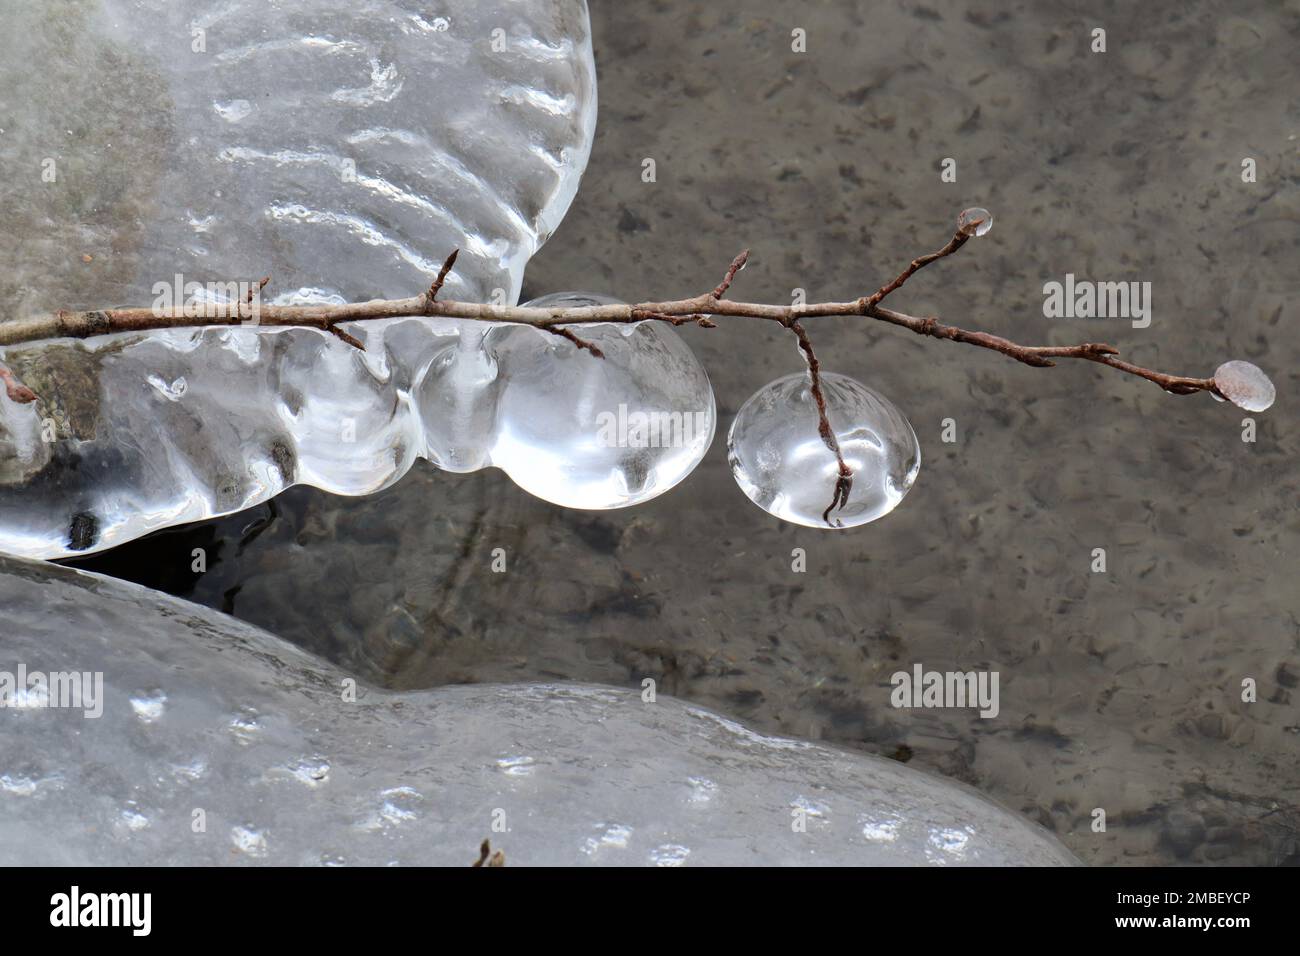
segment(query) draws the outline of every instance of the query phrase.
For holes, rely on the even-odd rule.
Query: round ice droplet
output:
[[[967,236],[982,236],[988,233],[991,229],[993,219],[991,214],[988,210],[981,207],[972,207],[961,212],[958,219],[958,229]]]
[[[817,410],[806,371],[780,378],[756,392],[738,412],[728,436],[730,466],[738,485],[753,502],[778,518],[808,527],[827,528],[823,515],[834,496],[838,471],[837,459],[819,435]],[[845,461],[854,472],[847,504],[829,515],[834,527],[852,527],[868,523],[892,511],[909,491],[920,467],[920,447],[911,425],[892,402],[852,378],[832,373],[821,373],[821,382],[829,420]]]
[[[1275,401],[1275,387],[1266,374],[1254,364],[1238,360],[1233,360],[1222,364],[1215,372],[1214,381],[1218,389],[1229,400],[1243,409],[1254,412],[1261,412],[1268,409]]]
[[[502,389],[496,421],[496,440],[491,450],[491,463],[502,468],[525,490],[548,501],[571,508],[602,510],[636,505],[668,490],[693,471],[711,444],[716,424],[714,396],[705,370],[680,335],[665,323],[650,321],[634,324],[572,325],[571,332],[601,349],[602,359],[558,336],[526,327],[495,328],[489,342],[499,361]],[[618,303],[606,297],[581,293],[559,293],[528,302],[528,306],[560,308]]]

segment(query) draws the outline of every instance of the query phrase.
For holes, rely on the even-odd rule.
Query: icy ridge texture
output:
[[[350,700],[346,674],[265,632],[216,612],[130,584],[65,568],[0,557],[0,605],[7,609],[0,674],[102,673],[96,718],[83,709],[50,707],[59,697],[29,689],[20,708],[0,707],[0,865],[241,864],[303,865],[470,864],[485,837],[515,865],[1069,865],[1078,862],[1052,835],[967,788],[892,761],[756,732],[723,716],[662,696],[648,703],[637,690],[571,684],[469,685],[395,694],[359,685]]]
[[[596,94],[586,6],[578,0],[298,2],[161,3],[154,0],[65,0],[39,5],[0,0],[7,29],[0,38],[0,153],[7,175],[0,235],[0,316],[155,302],[170,283],[177,305],[193,281],[209,301],[228,296],[220,284],[273,275],[273,303],[335,302],[414,295],[428,286],[450,249],[462,249],[443,296],[475,301],[516,301],[525,262],[556,226],[575,193],[594,133]],[[529,329],[414,318],[350,325],[365,353],[316,330],[245,327],[183,330],[6,348],[0,358],[40,399],[19,405],[0,394],[0,550],[46,559],[105,548],[163,527],[238,511],[301,481],[342,494],[368,494],[400,478],[419,456],[453,472],[499,465],[527,490],[572,508],[616,508],[660,494],[696,466],[713,434],[713,400],[702,367],[670,328],[593,328],[608,360],[601,363],[558,338]],[[599,429],[630,407],[634,413],[686,417],[697,427],[664,445]]]
[[[495,287],[515,300],[525,263],[558,224],[577,190],[595,129],[596,89],[586,5],[582,0],[392,0],[54,0],[39,4],[0,0],[0,158],[6,171],[0,300],[6,315],[151,302],[153,285],[181,273],[187,281],[255,280],[268,273],[285,301],[407,297],[427,288],[447,252],[462,248],[447,294],[484,302]]]

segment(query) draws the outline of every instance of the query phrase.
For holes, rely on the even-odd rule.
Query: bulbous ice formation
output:
[[[554,503],[575,508],[609,508],[641,503],[669,489],[696,468],[711,443],[717,419],[714,398],[706,373],[692,351],[671,327],[655,321],[628,325],[579,326],[574,332],[602,351],[602,360],[553,335],[545,358],[520,362],[501,398],[496,440],[491,453],[491,463],[503,468],[525,490]],[[531,301],[529,306],[574,307],[617,302],[609,297],[562,292]],[[494,329],[494,339],[508,330]]]
[[[449,471],[465,472],[496,465],[532,494],[574,508],[610,509],[642,502],[670,488],[695,469],[712,439],[716,418],[712,391],[702,366],[674,330],[660,324],[582,326],[582,337],[599,345],[605,356],[599,360],[566,340],[529,327],[408,318],[352,325],[364,353],[314,330],[239,327],[180,330],[9,350],[2,359],[42,397],[36,404],[18,404],[0,396],[0,551],[51,558],[101,549],[167,526],[242,510],[300,482],[349,496],[372,493],[398,480],[420,456]]]
[[[776,379],[754,394],[739,411],[728,434],[729,459],[735,481],[753,502],[777,518],[810,527],[828,528],[823,516],[832,499],[838,475],[838,462],[817,431],[818,414],[807,371]],[[878,519],[894,509],[910,489],[920,468],[920,449],[913,429],[894,404],[870,388],[846,376],[822,372],[820,377],[829,422],[845,462],[853,469],[852,489],[844,506],[831,512],[832,527],[854,527]]]

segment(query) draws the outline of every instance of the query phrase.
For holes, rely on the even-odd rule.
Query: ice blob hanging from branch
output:
[[[728,437],[729,462],[736,482],[749,499],[774,516],[802,526],[848,528],[875,520],[895,509],[912,485],[920,467],[920,447],[910,423],[892,402],[854,379],[833,373],[819,373],[818,384],[837,450],[829,455],[825,441],[808,425],[820,415],[808,373],[793,373],[764,386],[743,405],[733,422]],[[826,488],[841,488],[842,465],[850,477],[828,506]]]
[[[747,496],[776,516],[798,523],[830,528],[853,527],[887,514],[907,492],[919,466],[919,450],[909,424],[892,404],[865,386],[844,377],[823,372],[803,320],[820,317],[864,317],[909,329],[918,334],[993,350],[1032,367],[1047,368],[1066,358],[1086,360],[1146,379],[1172,394],[1183,395],[1204,391],[1255,413],[1270,407],[1276,391],[1264,372],[1246,361],[1226,361],[1212,376],[1201,378],[1167,374],[1120,360],[1115,346],[1089,342],[1071,346],[1025,346],[988,332],[968,330],[886,308],[882,303],[920,270],[990,231],[993,217],[986,209],[974,208],[961,212],[954,235],[940,250],[914,259],[896,277],[871,294],[849,301],[780,305],[734,301],[725,297],[749,257],[747,249],[734,259],[716,288],[690,298],[629,304],[614,300],[576,304],[568,299],[512,306],[437,299],[456,258],[453,250],[429,291],[409,298],[344,304],[263,305],[257,300],[215,304],[198,316],[181,305],[173,309],[136,308],[61,312],[0,323],[0,376],[8,401],[20,405],[43,400],[4,364],[4,347],[58,338],[80,338],[186,327],[246,325],[308,327],[333,335],[347,347],[364,348],[362,342],[339,327],[347,323],[406,317],[448,318],[537,328],[602,361],[605,357],[598,330],[583,335],[576,327],[651,322],[714,328],[716,318],[750,318],[776,322],[793,334],[808,367],[804,373],[776,381],[758,392],[742,409],[728,436],[733,473]],[[825,505],[816,508],[809,497],[821,486]],[[819,441],[799,440],[815,433]]]
[[[661,323],[589,326],[580,351],[560,339],[554,340],[519,327],[496,327],[487,345],[497,354],[503,370],[504,387],[496,409],[496,426],[488,459],[534,496],[571,509],[608,510],[642,503],[674,487],[695,468],[711,444],[716,424],[716,406],[707,373],[683,338],[673,329]],[[558,308],[618,302],[610,297],[578,293],[556,293],[531,301],[530,306]],[[504,344],[496,340],[504,333],[510,337]],[[602,358],[593,362],[583,351]]]

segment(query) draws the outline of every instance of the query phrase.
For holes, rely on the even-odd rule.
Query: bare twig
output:
[[[17,380],[9,369],[0,365],[0,382],[4,382],[6,395],[11,401],[21,404],[29,404],[36,401],[38,397],[31,389]]]
[[[247,294],[246,303],[251,304],[256,295],[260,294],[265,288],[270,281],[271,277],[269,275],[262,278],[257,284],[257,289],[250,288]]]
[[[455,263],[460,249],[456,248],[449,255],[445,260],[429,290],[428,295],[429,300],[433,301],[443,286],[447,277]]]
[[[348,333],[338,328],[336,324],[331,323],[325,327],[327,331],[354,348],[365,351],[363,343]]]
[[[836,457],[838,472],[832,500],[823,513],[823,521],[834,526],[838,522],[832,522],[830,515],[833,510],[841,509],[847,504],[852,485],[853,472],[844,459],[837,440],[828,418],[827,405],[821,386],[820,365],[810,340],[799,321],[792,321],[787,325],[794,333],[805,356],[810,378],[810,391],[817,407],[819,423],[819,433],[826,445]]]
[[[916,333],[990,349],[1034,367],[1052,367],[1058,358],[1081,358],[1146,379],[1177,395],[1216,390],[1213,378],[1196,378],[1162,373],[1114,358],[1119,350],[1103,343],[1085,343],[1074,346],[1024,346],[993,334],[944,325],[935,318],[918,317],[883,307],[880,303],[918,269],[959,249],[969,238],[959,230],[942,250],[913,260],[899,276],[870,296],[848,301],[783,305],[741,302],[721,298],[746,260],[746,252],[736,257],[717,289],[691,298],[656,302],[566,307],[503,306],[481,303],[436,300],[435,295],[456,257],[449,256],[428,294],[408,298],[354,303],[286,306],[260,305],[256,319],[248,318],[237,304],[209,304],[204,315],[192,315],[183,308],[164,310],[137,308],[57,312],[49,315],[0,322],[0,347],[58,338],[76,338],[174,328],[252,324],[271,327],[309,327],[340,335],[335,326],[345,323],[412,316],[440,317],[532,326],[571,338],[557,327],[599,323],[665,322],[677,326],[689,323],[712,329],[716,317],[742,317],[774,321],[789,329],[794,322],[817,317],[865,317],[910,329]]]
[[[565,327],[551,327],[548,331],[557,336],[566,339],[571,342],[579,349],[588,351],[595,357],[601,359],[605,358],[603,351],[593,343],[581,338],[571,330]]]
[[[733,259],[721,282],[711,291],[689,298],[657,302],[565,307],[503,306],[473,302],[440,301],[436,298],[456,261],[458,250],[451,251],[426,294],[409,298],[334,305],[251,306],[252,301],[206,305],[204,314],[194,315],[183,307],[167,310],[136,308],[57,312],[50,315],[0,322],[0,348],[58,338],[76,338],[174,328],[252,324],[275,327],[312,327],[331,334],[360,350],[363,343],[338,327],[343,323],[414,316],[439,317],[531,326],[563,338],[600,359],[605,353],[568,327],[585,324],[660,321],[676,326],[691,324],[713,329],[715,317],[743,317],[777,322],[796,336],[807,361],[813,396],[818,408],[819,433],[838,461],[838,479],[824,519],[832,525],[831,512],[845,507],[852,487],[852,471],[845,461],[827,417],[826,402],[821,389],[820,366],[802,321],[814,317],[863,317],[906,328],[918,334],[993,350],[1032,367],[1053,367],[1056,359],[1071,358],[1093,362],[1145,379],[1176,395],[1206,391],[1225,399],[1212,377],[1200,378],[1168,374],[1119,360],[1117,348],[1101,342],[1068,346],[1025,346],[987,332],[967,330],[940,323],[937,318],[913,316],[884,307],[881,303],[923,267],[960,249],[984,220],[964,222],[939,251],[913,259],[902,272],[871,295],[848,301],[784,305],[738,302],[723,298],[750,255],[747,249]],[[0,378],[11,401],[32,402],[38,397],[0,364]],[[269,276],[258,285],[259,292],[269,282]]]
[[[936,252],[916,258],[894,279],[865,300],[865,308],[868,312],[904,284],[911,275],[928,264],[951,254],[961,248],[970,238],[970,234],[959,229],[944,247]]]
[[[745,249],[734,258],[722,280],[712,293],[713,299],[721,299],[729,288],[738,272],[744,268],[750,253],[750,249]]]
[[[1087,343],[1071,346],[1024,346],[990,333],[973,332],[942,324],[935,318],[919,318],[877,306],[868,311],[869,317],[910,329],[919,334],[973,345],[997,351],[1027,365],[1045,368],[1055,366],[1054,358],[1076,358],[1099,363],[1148,380],[1175,394],[1190,394],[1200,391],[1209,391],[1222,398],[1213,377],[1199,378],[1173,375],[1144,368],[1115,358],[1119,350],[1105,343]]]
[[[788,328],[790,323],[816,317],[865,317],[907,328],[917,333],[994,350],[1033,367],[1052,367],[1054,358],[1077,358],[1093,361],[1146,379],[1177,395],[1216,390],[1213,379],[1170,375],[1115,359],[1119,349],[1102,343],[1085,343],[1074,346],[1025,346],[989,333],[961,329],[873,304],[871,296],[849,301],[785,305],[740,302],[714,298],[712,291],[692,298],[659,302],[567,307],[498,306],[493,304],[433,300],[426,294],[409,298],[356,303],[285,306],[261,305],[257,319],[246,318],[237,303],[208,305],[206,315],[187,314],[183,308],[164,310],[141,308],[57,312],[49,315],[0,322],[0,348],[60,338],[77,338],[175,328],[256,324],[267,327],[307,327],[329,332],[342,323],[416,316],[439,317],[531,326],[548,332],[561,326],[601,323],[623,324],[659,320],[674,325],[695,324],[712,329],[715,317],[743,317],[774,321]]]

